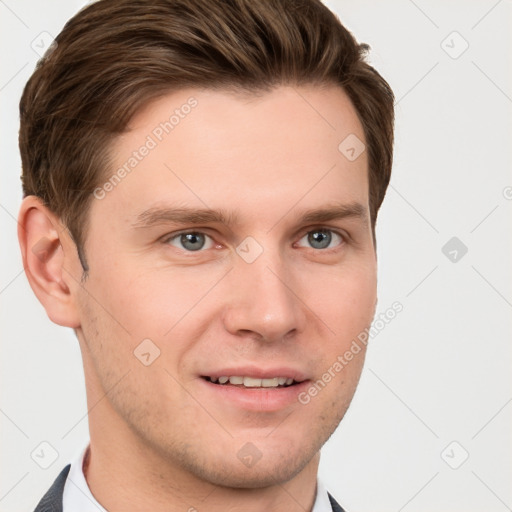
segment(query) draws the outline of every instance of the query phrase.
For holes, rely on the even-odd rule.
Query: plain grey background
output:
[[[353,403],[337,432],[323,449],[320,473],[327,487],[349,512],[408,511],[502,511],[512,509],[512,448],[511,323],[512,117],[512,1],[328,0],[327,4],[358,39],[372,45],[371,61],[390,83],[397,97],[396,149],[392,181],[378,221],[379,301],[377,315],[399,300],[404,310],[371,340],[365,369]],[[51,324],[24,277],[16,233],[16,218],[21,200],[20,161],[17,145],[18,103],[24,85],[35,67],[39,52],[85,2],[57,1],[0,0],[1,75],[0,84],[2,179],[0,190],[1,259],[0,271],[1,383],[0,408],[1,455],[0,512],[31,511],[60,471],[84,447],[88,434],[84,383],[78,343],[72,330]],[[46,442],[56,451],[56,460],[45,470],[30,455],[45,450],[51,463],[51,450]]]

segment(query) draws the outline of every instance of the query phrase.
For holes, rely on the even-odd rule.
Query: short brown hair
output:
[[[130,119],[148,101],[171,91],[190,86],[256,92],[267,91],[278,85],[336,84],[342,87],[354,105],[364,129],[369,161],[369,193],[372,230],[390,179],[393,149],[394,97],[389,84],[364,60],[369,46],[357,42],[331,11],[318,0],[101,0],[86,7],[72,18],[57,37],[54,46],[39,62],[24,90],[20,104],[20,130],[19,139],[23,170],[22,179],[24,195],[36,195],[63,221],[76,244],[83,267],[87,271],[83,246],[86,237],[87,214],[95,188],[109,172],[109,149],[114,138],[125,130]]]

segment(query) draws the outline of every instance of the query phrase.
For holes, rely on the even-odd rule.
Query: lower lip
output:
[[[224,402],[228,402],[244,410],[267,412],[279,411],[294,403],[298,403],[298,395],[307,389],[309,380],[291,386],[274,388],[244,388],[227,384],[223,385],[215,384],[205,379],[201,378],[207,392],[212,394],[220,399]]]

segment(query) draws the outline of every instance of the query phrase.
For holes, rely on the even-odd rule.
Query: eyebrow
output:
[[[218,223],[231,227],[241,222],[239,213],[235,211],[229,212],[223,209],[214,210],[206,208],[202,209],[190,208],[154,207],[146,210],[138,215],[132,225],[133,229],[147,228],[168,223],[197,225],[201,224]],[[346,204],[338,203],[332,203],[320,208],[299,211],[298,224],[311,223],[318,223],[349,218],[359,219],[366,227],[368,223],[368,217],[367,210],[361,203],[354,202]],[[284,218],[285,214],[278,222]]]

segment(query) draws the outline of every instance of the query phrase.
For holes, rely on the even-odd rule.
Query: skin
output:
[[[85,250],[89,271],[85,281],[74,243],[60,220],[33,196],[25,198],[21,207],[19,237],[28,280],[52,322],[75,329],[82,353],[86,384],[91,448],[85,477],[94,496],[109,511],[238,510],[310,510],[313,505],[320,448],[340,423],[355,391],[364,361],[364,348],[306,406],[295,400],[276,410],[249,410],[217,395],[201,376],[222,368],[248,364],[261,368],[284,366],[296,369],[313,382],[319,379],[372,321],[376,302],[376,258],[370,226],[366,151],[351,163],[337,148],[350,133],[364,141],[363,129],[347,96],[338,86],[280,87],[262,95],[238,95],[221,91],[189,89],[164,96],[137,113],[112,148],[114,164],[107,178],[141,146],[155,127],[193,96],[199,103],[118,185],[91,205]],[[151,207],[211,208],[238,213],[238,222],[229,226],[215,221],[198,224],[163,222],[148,228],[134,227],[138,215]],[[298,222],[301,210],[321,208],[334,203],[362,205],[363,215],[307,224]],[[192,252],[170,236],[185,230],[207,234],[203,249]],[[146,367],[133,352],[148,337],[160,349],[160,356]],[[247,263],[235,250],[250,235],[264,250],[253,263]],[[251,468],[244,465],[236,454],[249,441],[262,456]],[[333,230],[329,247],[323,250],[307,236],[321,229]],[[31,249],[38,244],[48,252],[40,258]]]

